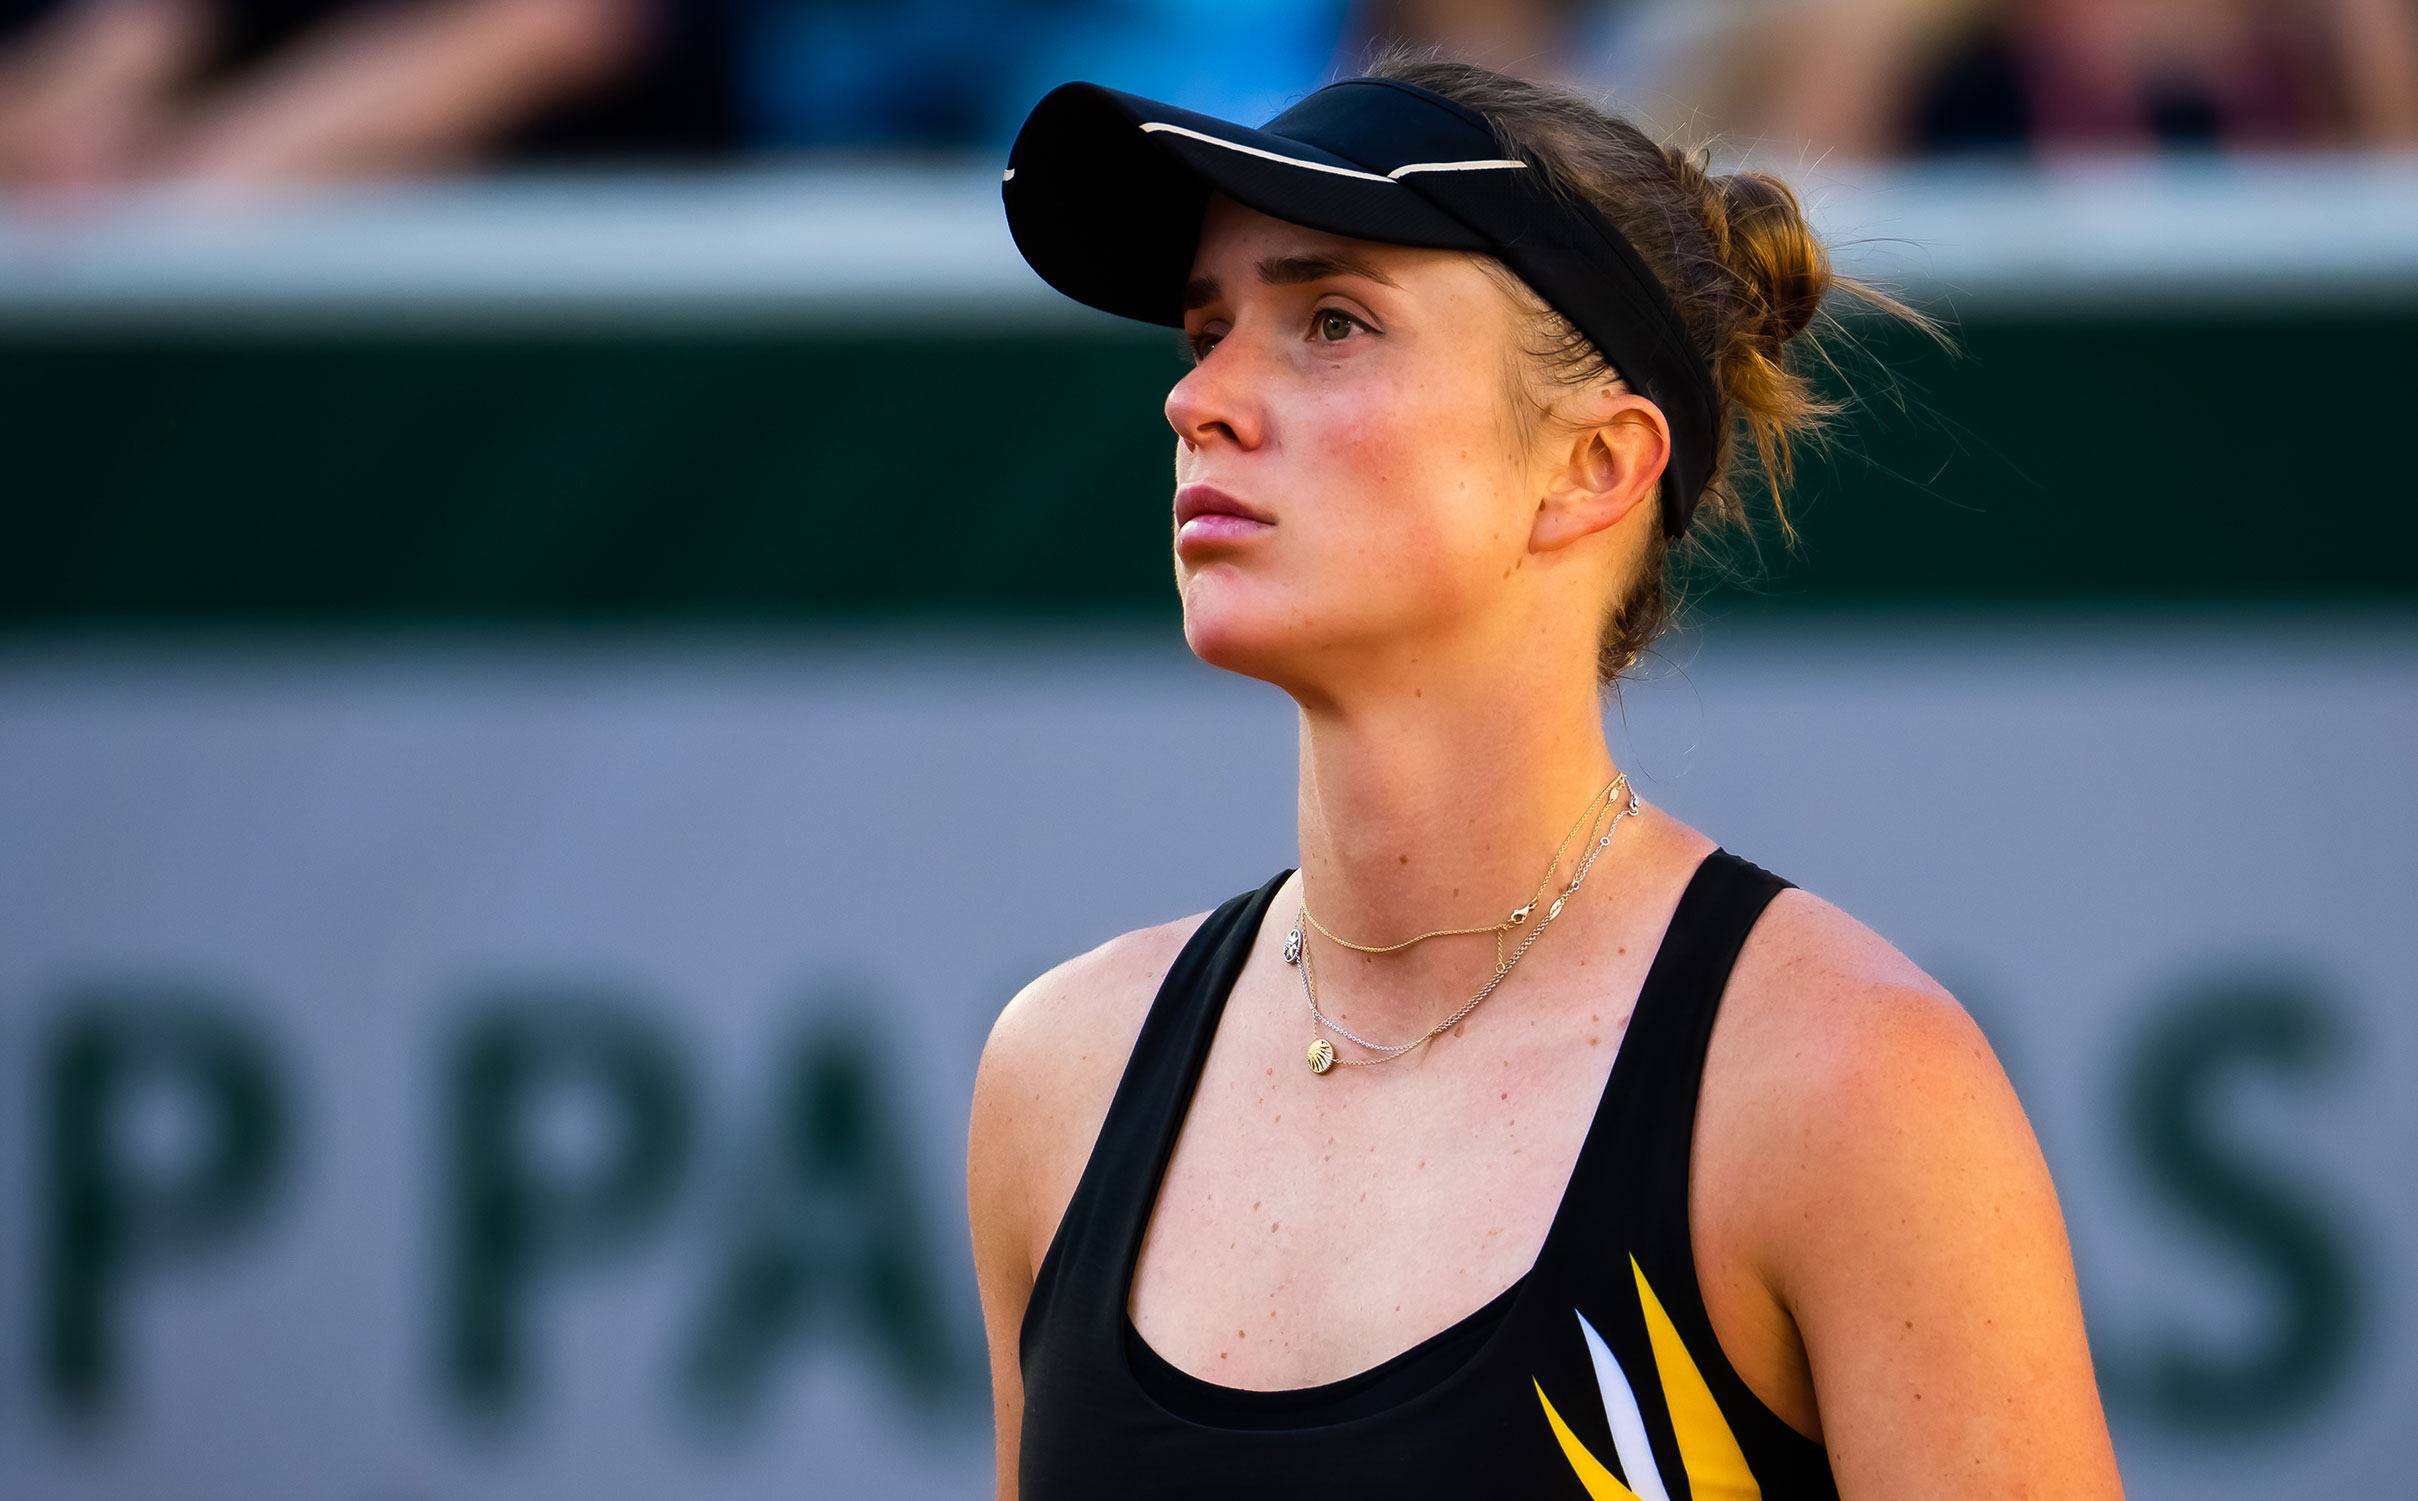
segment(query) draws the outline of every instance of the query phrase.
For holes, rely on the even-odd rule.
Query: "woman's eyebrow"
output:
[[[1362,277],[1393,288],[1400,284],[1367,261],[1345,254],[1307,254],[1269,257],[1258,262],[1256,269],[1261,282],[1268,285],[1297,285],[1343,276]],[[1220,283],[1213,277],[1196,277],[1186,284],[1181,305],[1188,312],[1215,302],[1221,294]]]
[[[1398,283],[1367,261],[1345,254],[1311,254],[1270,257],[1259,262],[1257,268],[1261,282],[1270,285],[1292,285],[1317,281],[1339,276],[1358,276],[1391,287],[1399,287]]]

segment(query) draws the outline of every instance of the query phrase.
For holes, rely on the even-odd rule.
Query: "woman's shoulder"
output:
[[[975,1084],[969,1166],[987,1189],[999,1193],[1030,1233],[1034,1262],[1071,1196],[1161,982],[1206,913],[1127,932],[1052,968],[1022,988],[1003,1008],[985,1045]]]
[[[1724,995],[1714,1062],[1751,1077],[1757,1094],[1779,1107],[1886,1109],[1912,1106],[1900,1086],[1908,1070],[1940,1083],[1983,1076],[2003,1087],[2003,1075],[1976,1023],[1945,988],[1870,928],[1821,898],[1790,888],[1776,898],[1747,938]]]
[[[1114,1055],[1117,1075],[1168,969],[1208,913],[1199,913],[1174,921],[1129,931],[1049,969],[1012,996],[995,1022],[984,1052],[984,1071],[1005,1070],[1021,1075],[1066,1069],[1097,1073],[1102,1053]]]
[[[1973,1181],[1958,1170],[1987,1162],[2028,1172],[2038,1153],[2020,1105],[1982,1031],[1946,989],[1865,925],[1811,894],[1789,889],[1777,897],[1747,938],[1725,993],[1705,1073],[1698,1146],[1717,1162],[1757,1165],[1733,1183],[1777,1219],[1802,1214],[1900,1212],[1939,1193],[1966,1191]]]

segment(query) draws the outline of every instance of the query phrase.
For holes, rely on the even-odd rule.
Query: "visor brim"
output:
[[[1094,85],[1074,82],[1054,90],[1036,107],[1013,146],[1002,194],[1012,235],[1026,260],[1049,285],[1078,302],[1126,318],[1180,328],[1206,200],[1217,191],[1258,212],[1319,231],[1381,243],[1483,251],[1485,239],[1394,179],[1302,142]]]

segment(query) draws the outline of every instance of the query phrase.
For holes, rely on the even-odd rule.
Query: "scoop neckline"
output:
[[[1120,1262],[1118,1368],[1139,1395],[1171,1418],[1198,1426],[1224,1428],[1165,1408],[1134,1369],[1133,1356],[1138,1348],[1179,1377],[1208,1390],[1202,1394],[1210,1404],[1247,1409],[1258,1398],[1310,1394],[1313,1402],[1330,1389],[1372,1378],[1415,1357],[1500,1305],[1494,1329],[1458,1365],[1392,1403],[1331,1425],[1311,1420],[1298,1427],[1337,1426],[1371,1420],[1433,1396],[1479,1364],[1511,1322],[1520,1300],[1560,1243],[1571,1214],[1571,1190],[1603,1147],[1609,1100],[1631,1066],[1628,1043],[1656,974],[1667,960],[1673,923],[1719,848],[1697,862],[1663,920],[1654,953],[1631,1001],[1614,1054],[1544,1235],[1528,1268],[1478,1310],[1373,1366],[1318,1386],[1267,1391],[1225,1386],[1181,1369],[1141,1338],[1131,1316],[1132,1290],[1143,1246],[1174,1153],[1169,1149],[1150,1182],[1147,1207]],[[1189,1071],[1183,1108],[1174,1125],[1178,1135],[1196,1097],[1199,1082],[1246,957],[1219,993],[1197,1064]],[[1258,893],[1258,912],[1249,915],[1250,939],[1244,953],[1254,950],[1279,890],[1297,872],[1289,870]]]
[[[1394,1411],[1444,1388],[1482,1356],[1512,1316],[1534,1275],[1533,1265],[1485,1304],[1380,1363],[1331,1381],[1303,1387],[1260,1389],[1228,1386],[1184,1371],[1151,1346],[1126,1311],[1121,1320],[1127,1374],[1147,1399],[1168,1415],[1195,1426],[1232,1430],[1275,1431],[1337,1426]],[[1425,1380],[1415,1379],[1420,1367],[1438,1366]],[[1398,1384],[1406,1388],[1398,1393],[1383,1391]],[[1170,1393],[1183,1405],[1170,1405]],[[1467,1345],[1453,1358],[1454,1347]]]

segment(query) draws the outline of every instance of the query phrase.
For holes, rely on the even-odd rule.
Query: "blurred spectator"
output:
[[[1773,0],[1753,41],[1737,50],[1738,75],[1762,82],[1760,108],[1746,108],[1737,123],[1762,140],[1855,157],[1983,151],[2050,155],[2218,148],[2406,147],[2418,143],[2418,0]]]
[[[1567,73],[1578,28],[1589,12],[1602,8],[1579,0],[1373,0],[1361,8],[1359,32],[1373,46],[1397,43],[1418,47],[1433,46],[1452,56],[1504,72],[1539,78],[1559,77]]]
[[[1004,147],[1040,95],[1058,83],[1080,78],[1228,117],[1263,119],[1327,79],[1350,18],[1349,0],[742,0],[744,110],[753,140],[775,146]]]
[[[523,141],[560,151],[726,146],[730,139],[705,12],[650,7],[649,0],[0,0],[0,183],[64,186],[141,178],[244,185],[423,171],[457,165]]]
[[[130,179],[257,183],[448,169],[487,159],[697,157],[748,148],[1002,150],[1033,101],[1055,83],[1082,77],[1232,118],[1263,119],[1389,42],[1432,47],[1507,71],[1594,85],[1655,128],[1811,157],[2418,145],[2418,0],[0,0],[0,185],[101,183]]]
[[[745,147],[1001,149],[1038,96],[1055,83],[1084,77],[1223,115],[1261,119],[1325,81],[1354,38],[1352,0],[0,0],[0,183],[68,184],[147,179],[266,182],[428,171],[493,157],[693,154]]]

